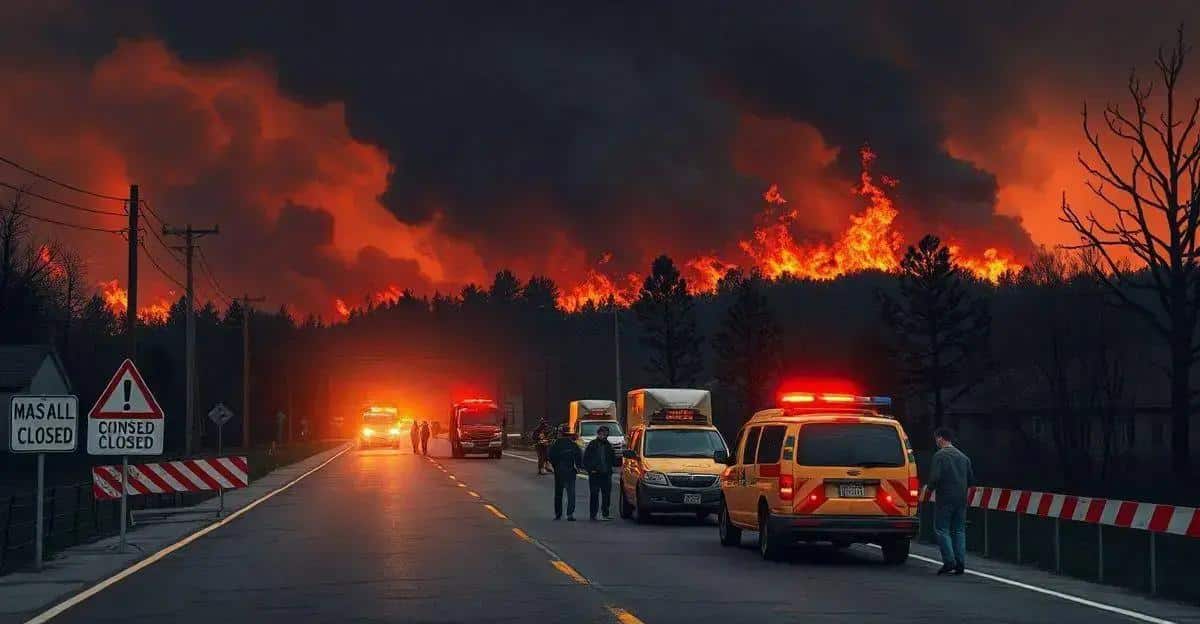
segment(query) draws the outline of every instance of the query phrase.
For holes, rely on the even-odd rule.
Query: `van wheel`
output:
[[[779,541],[778,537],[772,534],[770,530],[770,511],[765,505],[761,505],[759,513],[759,545],[760,553],[763,559],[769,561],[777,561],[782,559],[783,548]]]
[[[643,502],[640,498],[640,494],[637,494],[637,503],[634,512],[634,519],[639,524],[646,524],[650,522],[651,518],[651,514],[646,510]]]
[[[897,538],[884,541],[880,543],[882,549],[884,562],[891,565],[901,565],[905,563],[910,553],[910,540],[905,538]]]
[[[720,542],[723,546],[736,546],[740,545],[742,533],[742,529],[733,525],[730,520],[727,508],[723,501],[719,514],[718,523]]]
[[[619,514],[621,518],[628,519],[632,517],[634,512],[633,506],[628,501],[624,490],[623,481],[619,483]]]

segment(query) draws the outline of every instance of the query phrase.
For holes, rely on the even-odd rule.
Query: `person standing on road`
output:
[[[970,459],[954,445],[955,435],[953,431],[943,427],[934,432],[935,442],[939,449],[933,456],[927,487],[935,494],[935,532],[943,563],[937,574],[941,575],[953,572],[956,576],[963,574],[965,569],[965,529],[968,486],[975,480]]]
[[[566,424],[561,427],[561,434],[548,449],[548,458],[554,474],[554,504],[555,520],[560,520],[562,516],[562,500],[564,491],[567,497],[566,512],[568,521],[575,521],[574,515],[576,504],[576,476],[583,463],[581,452]]]
[[[535,448],[537,455],[537,470],[539,475],[542,475],[548,462],[548,449],[550,445],[550,439],[551,427],[543,416],[533,431],[532,436],[535,442]]]
[[[421,452],[422,455],[428,456],[428,442],[431,432],[429,422],[427,421],[422,423],[420,432]]]
[[[589,481],[589,505],[590,519],[594,521],[597,517],[598,506],[601,508],[603,520],[611,520],[610,509],[612,475],[619,461],[611,444],[607,439],[609,432],[608,427],[602,425],[597,429],[596,436],[587,446],[583,454],[583,464],[588,473]]]
[[[419,440],[420,434],[420,423],[414,420],[411,424],[410,429],[410,436],[414,455],[418,453]]]

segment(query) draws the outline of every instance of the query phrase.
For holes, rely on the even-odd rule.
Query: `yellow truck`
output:
[[[711,394],[705,389],[666,389],[639,389],[628,392],[626,418],[628,444],[622,455],[624,459],[620,480],[620,513],[623,518],[632,517],[643,523],[656,513],[692,513],[702,520],[721,509],[721,495],[719,478],[724,466],[713,462],[716,451],[728,453],[728,445],[712,422]]]
[[[619,454],[623,452],[625,444],[624,434],[617,417],[615,401],[590,399],[571,401],[569,405],[568,426],[570,431],[576,435],[577,444],[583,448],[596,437],[597,430],[602,426],[608,427],[609,431],[608,439],[615,452]]]

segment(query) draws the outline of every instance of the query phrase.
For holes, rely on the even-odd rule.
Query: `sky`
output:
[[[886,245],[907,245],[929,231],[954,244],[965,258],[990,250],[1018,264],[1037,248],[1076,241],[1058,216],[1063,192],[1075,207],[1097,208],[1075,156],[1085,148],[1079,111],[1121,100],[1131,68],[1150,75],[1155,49],[1200,15],[1194,2],[1162,2],[1149,9],[1112,1],[1023,3],[773,2],[546,3],[418,2],[7,2],[0,10],[0,156],[79,187],[122,197],[135,182],[154,213],[172,226],[221,227],[200,243],[214,281],[200,275],[200,298],[260,294],[268,303],[337,319],[337,299],[358,306],[374,293],[456,291],[470,281],[487,283],[500,268],[549,276],[567,291],[597,276],[620,283],[666,252],[686,268],[691,259],[710,257],[746,268],[757,261],[744,243],[781,214],[796,246],[834,249],[854,218],[878,203],[863,192],[863,146],[871,146],[870,176],[894,212]],[[125,280],[125,243],[119,236],[40,224],[37,233],[83,252],[91,281]],[[79,195],[0,164],[0,180],[88,207],[114,209],[111,201]],[[119,229],[124,219],[34,202],[37,214],[74,223]],[[178,285],[147,267],[140,288],[143,303],[177,295]],[[177,280],[184,271],[152,237],[147,251]],[[773,184],[786,204],[763,200]]]

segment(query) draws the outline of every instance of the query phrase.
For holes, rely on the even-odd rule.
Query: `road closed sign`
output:
[[[162,455],[165,424],[163,411],[132,361],[126,358],[103,391],[88,415],[88,453],[92,455]]]
[[[28,396],[18,395],[11,398],[10,408],[9,447],[12,452],[25,453],[72,452],[77,449],[78,416],[78,404],[76,396]]]

